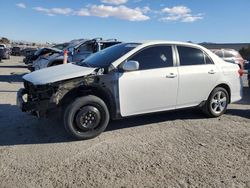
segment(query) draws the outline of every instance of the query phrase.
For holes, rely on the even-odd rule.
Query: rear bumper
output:
[[[42,111],[46,111],[52,108],[56,107],[56,104],[52,103],[51,104],[49,100],[31,101],[27,101],[27,99],[25,99],[25,95],[27,95],[27,91],[24,89],[20,89],[17,93],[17,95],[16,102],[19,107],[22,110],[20,111],[27,112]]]

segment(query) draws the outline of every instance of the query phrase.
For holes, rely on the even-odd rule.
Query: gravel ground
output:
[[[169,112],[132,118],[111,122],[107,130],[97,138],[85,141],[73,141],[64,130],[62,125],[53,120],[39,119],[21,112],[15,104],[17,90],[22,87],[21,76],[28,72],[20,57],[11,57],[11,60],[4,60],[0,65],[0,187],[112,187],[234,187],[250,187],[250,90],[245,84],[243,100],[237,104],[230,105],[229,109],[226,114],[219,118],[213,119],[207,119],[198,110],[185,110],[173,112]]]

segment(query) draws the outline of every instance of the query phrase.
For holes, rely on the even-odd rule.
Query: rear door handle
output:
[[[166,77],[167,78],[173,78],[177,77],[177,75],[173,73],[169,73],[171,74],[167,74]]]
[[[214,74],[217,73],[213,70],[211,70],[207,73],[212,74]]]

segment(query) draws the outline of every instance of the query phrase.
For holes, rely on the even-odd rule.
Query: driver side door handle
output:
[[[173,78],[177,77],[177,74],[171,73],[170,73],[166,75],[166,78]]]
[[[213,70],[211,70],[207,73],[210,74],[214,74],[217,73]]]

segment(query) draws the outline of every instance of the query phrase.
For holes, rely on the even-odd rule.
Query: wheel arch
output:
[[[98,97],[103,100],[106,105],[107,105],[110,115],[111,118],[115,118],[116,116],[116,110],[115,99],[114,97],[108,89],[91,86],[85,87],[79,86],[79,87],[69,90],[61,99],[59,104],[62,106],[64,106],[70,103],[75,99],[81,97],[87,96],[88,95],[92,95]]]
[[[231,103],[231,90],[229,85],[225,83],[222,83],[220,84],[215,87],[214,88],[214,89],[218,87],[222,87],[223,88],[228,92],[229,98],[229,103]]]

